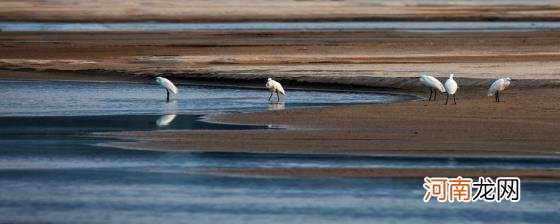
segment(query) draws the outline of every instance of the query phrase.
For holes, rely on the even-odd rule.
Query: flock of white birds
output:
[[[431,101],[433,96],[434,101],[436,100],[437,92],[446,93],[447,96],[445,104],[447,105],[450,96],[453,96],[453,101],[456,105],[456,100],[455,95],[458,89],[458,85],[454,78],[454,74],[450,74],[449,78],[448,78],[443,85],[439,80],[432,76],[426,75],[421,75],[419,79],[422,84],[430,89],[430,93],[428,101]],[[488,91],[488,96],[495,96],[495,101],[500,102],[499,94],[503,91],[509,86],[511,82],[511,78],[507,77],[508,78],[500,78],[493,82]],[[279,94],[285,95],[285,91],[282,85],[278,82],[270,78],[269,77],[265,86],[271,93],[268,100],[270,101],[275,92],[277,96],[277,102],[279,102],[280,98]],[[167,97],[167,102],[169,102],[169,98],[170,92],[177,95],[178,91],[176,86],[169,80],[165,78],[161,77],[156,77],[155,81],[166,89]]]
[[[422,84],[430,89],[430,93],[428,101],[432,101],[432,95],[434,95],[434,101],[436,100],[437,92],[438,91],[445,94],[446,92],[447,96],[445,104],[448,104],[449,96],[453,96],[454,105],[456,102],[455,95],[458,89],[458,84],[453,78],[455,74],[450,74],[449,79],[448,78],[443,85],[439,80],[432,76],[426,75],[421,75],[419,79]],[[500,78],[494,81],[489,88],[487,96],[495,96],[495,101],[500,103],[500,97],[499,99],[500,92],[504,91],[511,83],[511,78],[507,77],[508,78]]]

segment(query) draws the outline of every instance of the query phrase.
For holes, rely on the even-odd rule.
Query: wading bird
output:
[[[177,88],[172,82],[165,78],[161,77],[156,77],[155,79],[157,83],[164,87],[166,89],[167,95],[167,102],[169,102],[169,98],[170,92],[171,92],[175,94],[179,93]]]
[[[444,86],[447,94],[446,103],[445,103],[447,106],[448,100],[450,95],[453,95],[454,104],[456,104],[455,95],[458,88],[457,82],[453,79],[454,74],[450,74],[450,76],[448,80],[447,79]]]
[[[265,86],[268,88],[271,93],[271,94],[268,100],[270,101],[273,94],[276,93],[278,101],[278,102],[280,101],[279,94],[280,93],[285,96],[285,92],[281,84],[278,82],[270,78],[268,78],[268,80]]]
[[[434,101],[436,100],[437,92],[438,90],[443,93],[445,92],[445,89],[443,85],[439,80],[432,76],[426,75],[421,75],[419,79],[422,84],[430,89],[429,101],[431,101],[432,95],[433,92],[434,96]]]
[[[488,91],[488,96],[492,96],[495,95],[495,102],[500,102],[499,94],[507,88],[511,83],[511,78],[507,77],[508,78],[500,78],[493,82]]]

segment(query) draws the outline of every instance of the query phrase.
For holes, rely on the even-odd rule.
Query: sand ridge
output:
[[[73,32],[67,33],[37,32],[0,32],[0,67],[6,71],[21,71],[72,72],[89,76],[121,76],[125,74],[132,77],[145,78],[160,75],[175,79],[244,80],[266,80],[269,76],[280,80],[310,83],[356,85],[379,88],[412,89],[419,87],[416,77],[425,73],[444,79],[453,72],[463,86],[486,87],[492,79],[505,76],[521,81],[516,86],[532,88],[544,86],[558,86],[560,61],[558,50],[560,33],[556,31],[528,32],[517,32],[415,33],[392,31],[337,32],[252,32],[112,32],[90,33]],[[0,77],[6,78],[10,72],[1,72]]]
[[[235,1],[213,0],[191,0],[187,1],[173,0],[150,1],[146,0],[119,1],[103,0],[87,0],[67,1],[45,0],[9,0],[0,2],[0,20],[9,21],[68,21],[91,22],[154,21],[189,22],[221,22],[244,21],[319,21],[396,20],[465,21],[510,20],[531,21],[557,21],[560,17],[560,3],[553,1],[540,0],[535,2],[505,1],[498,2],[481,0],[453,3],[445,3],[441,1],[413,1],[409,0],[383,1],[344,0],[340,1],[319,0],[311,1],[285,0],[241,0]]]

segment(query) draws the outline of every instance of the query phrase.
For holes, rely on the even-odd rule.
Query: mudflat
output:
[[[378,0],[369,1],[355,0],[330,1],[326,0],[312,1],[284,0],[241,0],[237,1],[207,0],[194,0],[186,1],[174,0],[154,1],[144,0],[122,1],[100,0],[57,1],[53,0],[10,0],[0,3],[0,20],[25,21],[69,21],[92,22],[139,21],[203,22],[246,21],[307,21],[390,20],[472,21],[477,20],[518,20],[529,21],[558,20],[560,16],[560,5],[557,1],[543,0],[526,2],[520,1],[485,1],[479,0],[464,2],[421,1],[401,0],[387,2]]]
[[[255,32],[95,32],[91,33],[69,32],[0,32],[0,78],[17,78],[46,79],[50,78],[69,79],[78,75],[95,77],[140,79],[161,75],[177,80],[199,78],[211,80],[251,80],[263,82],[268,77],[299,82],[342,85],[346,84],[380,88],[413,89],[420,85],[415,78],[424,73],[443,78],[453,72],[463,86],[487,87],[490,79],[505,76],[524,81],[518,83],[518,87],[537,87],[557,84],[559,61],[560,31],[522,32],[457,32],[435,33],[387,31],[341,32],[308,32],[296,31],[272,32]],[[40,71],[44,77],[35,73],[24,73]],[[60,76],[69,73],[73,75]]]
[[[217,121],[232,123],[278,125],[288,127],[280,130],[214,131],[131,132],[113,134],[117,136],[139,140],[131,143],[117,143],[121,146],[143,149],[214,151],[231,151],[273,153],[316,153],[339,154],[383,155],[446,156],[489,157],[560,157],[560,139],[556,137],[560,122],[560,90],[556,88],[534,89],[514,89],[503,93],[501,97],[504,102],[496,103],[492,97],[486,97],[485,90],[464,90],[460,88],[457,94],[457,105],[451,99],[448,105],[444,105],[445,97],[440,95],[437,102],[419,101],[382,105],[362,105],[276,111],[222,115],[212,118]]]
[[[528,32],[482,32],[423,33],[390,31],[344,32],[285,32],[114,32],[98,33],[6,32],[0,33],[0,79],[59,79],[144,81],[156,75],[163,75],[174,80],[200,78],[217,81],[225,80],[264,81],[266,77],[273,77],[285,82],[289,100],[290,82],[302,82],[337,85],[352,90],[353,86],[389,88],[414,94],[425,94],[416,77],[423,73],[433,74],[443,81],[448,73],[455,73],[459,86],[458,105],[443,105],[441,93],[437,102],[418,101],[386,105],[361,105],[228,115],[213,119],[226,122],[283,125],[291,128],[280,130],[256,131],[199,131],[119,133],[120,136],[133,136],[144,141],[129,143],[128,147],[152,149],[307,153],[390,154],[407,154],[473,156],[558,156],[560,146],[556,133],[560,120],[558,78],[560,31]],[[486,97],[486,89],[495,78],[506,76],[514,78],[512,86],[502,97],[505,102],[494,103],[492,97]]]
[[[456,104],[443,105],[444,96],[440,94],[437,102],[415,101],[384,105],[356,105],[214,116],[209,119],[220,122],[275,125],[285,128],[270,130],[131,132],[111,133],[107,135],[136,141],[113,143],[126,148],[153,150],[224,151],[264,153],[300,153],[448,157],[529,157],[558,158],[560,154],[560,141],[556,134],[560,124],[559,54],[560,32],[555,30],[528,32],[416,32],[370,31],[244,31],[196,32],[0,32],[0,79],[127,81],[148,81],[152,76],[163,75],[179,83],[183,80],[203,79],[214,82],[244,82],[263,83],[270,76],[284,83],[288,94],[284,100],[289,101],[290,88],[301,83],[326,84],[350,90],[361,88],[381,88],[425,96],[417,78],[421,74],[431,74],[443,81],[450,73],[454,73],[459,85]],[[385,4],[375,1],[237,1],[233,3],[221,1],[135,1],[119,2],[98,0],[94,1],[74,1],[73,5],[60,1],[3,1],[0,10],[0,21],[59,21],[82,22],[148,21],[191,22],[266,21],[370,21],[393,20],[420,21],[515,21],[558,21],[560,7],[553,1],[538,1],[528,5],[520,5],[519,1],[496,4],[474,1],[470,4],[413,4],[399,1],[393,4]],[[243,170],[209,171],[224,174],[315,177],[362,177],[415,178],[429,174],[454,176],[459,175],[518,176],[539,179],[558,179],[555,170],[455,170],[439,169],[418,171],[381,169],[310,169],[306,170]],[[502,94],[502,102],[496,103],[486,95],[486,89],[494,79],[508,76],[514,79],[511,88]]]

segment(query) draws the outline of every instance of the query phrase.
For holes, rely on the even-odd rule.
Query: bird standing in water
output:
[[[165,88],[167,93],[167,97],[166,99],[168,103],[169,101],[169,97],[171,91],[173,94],[177,94],[178,92],[178,90],[176,86],[169,80],[165,78],[161,77],[156,77],[155,79],[157,83]]]
[[[277,97],[277,102],[281,101],[280,100],[279,93],[283,95],[285,95],[285,92],[281,84],[278,82],[270,78],[268,78],[268,80],[265,86],[268,88],[271,93],[268,100],[270,101],[273,94],[276,93]]]

